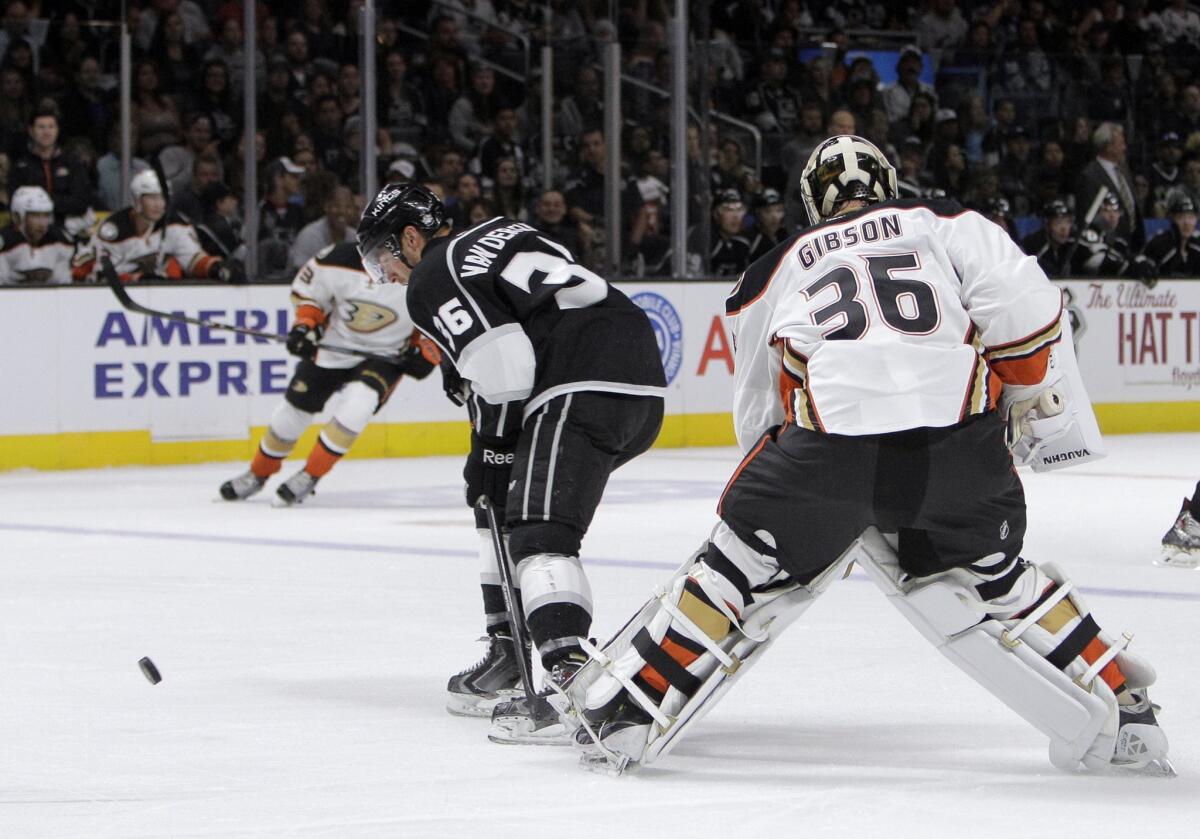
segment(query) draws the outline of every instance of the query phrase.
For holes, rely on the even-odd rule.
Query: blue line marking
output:
[[[439,557],[471,559],[478,558],[476,551],[456,549],[297,540],[261,537],[190,533],[171,533],[118,529],[6,523],[0,522],[0,530],[66,535],[108,537],[254,546],[309,549],[400,556]],[[1200,601],[1200,592],[1188,592],[1079,586],[1078,590],[1088,595],[1138,599],[1167,600],[1190,602]],[[680,567],[678,563],[627,558],[623,559],[585,556],[585,565],[673,571]],[[848,579],[866,583],[869,579],[859,572]]]

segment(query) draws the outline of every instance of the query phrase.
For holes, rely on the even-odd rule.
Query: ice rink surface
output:
[[[1171,739],[1176,780],[1061,775],[1047,763],[1045,739],[941,658],[858,571],[826,594],[670,756],[635,776],[613,779],[584,773],[567,748],[497,746],[486,741],[486,721],[451,717],[442,709],[445,680],[482,652],[475,534],[461,499],[458,458],[344,462],[301,509],[272,509],[268,492],[238,505],[216,500],[218,483],[245,468],[239,464],[0,475],[0,837],[516,837],[831,836],[864,837],[1195,837],[1200,809],[1200,573],[1153,567],[1159,540],[1200,473],[1200,435],[1113,437],[1108,460],[1052,474],[1025,476],[1031,519],[1024,556],[1060,562],[1082,588],[1102,628],[1136,633],[1135,647],[1158,667],[1159,718]],[[584,549],[597,604],[596,635],[611,632],[706,535],[720,490],[738,458],[732,449],[656,450],[615,474]],[[164,681],[151,687],[136,665],[142,655],[156,661]]]

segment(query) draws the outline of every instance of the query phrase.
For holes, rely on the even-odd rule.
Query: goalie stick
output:
[[[210,329],[222,330],[257,338],[286,343],[288,336],[220,322],[188,317],[181,314],[157,310],[143,305],[133,300],[125,288],[108,257],[103,257],[100,262],[101,270],[106,282],[122,306],[127,310],[147,316],[187,323]],[[317,348],[339,353],[392,364],[399,364],[400,356],[386,356],[362,350],[332,345],[321,342]]]

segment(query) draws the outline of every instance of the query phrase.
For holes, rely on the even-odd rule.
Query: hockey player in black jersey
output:
[[[375,277],[409,283],[408,306],[414,325],[439,345],[464,385],[461,395],[472,418],[472,447],[464,471],[467,503],[474,508],[485,495],[502,512],[526,620],[544,670],[555,683],[564,683],[584,659],[578,639],[588,637],[593,599],[578,552],[611,472],[651,447],[662,423],[665,377],[652,326],[642,310],[604,279],[575,262],[572,253],[531,226],[498,216],[453,237],[441,236],[444,213],[440,200],[422,186],[386,186],[365,210],[357,235],[365,269]],[[450,679],[448,711],[483,716],[498,702],[500,688],[516,688],[519,678],[496,562],[489,545],[481,550],[481,580],[490,646],[483,662]],[[491,738],[505,743],[539,740],[558,732],[533,727],[524,697],[496,707]],[[487,526],[477,508],[477,529]]]
[[[1197,210],[1192,198],[1180,192],[1171,197],[1168,207],[1171,225],[1150,239],[1145,246],[1144,255],[1155,264],[1160,277],[1200,277],[1200,237],[1197,233]]]

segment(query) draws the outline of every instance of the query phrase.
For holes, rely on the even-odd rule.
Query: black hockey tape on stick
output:
[[[506,546],[496,516],[494,505],[485,494],[479,498],[477,504],[485,513],[500,574],[503,594],[505,601],[522,679],[522,683],[531,707],[537,707],[538,698],[534,689],[530,666],[526,659],[525,650],[529,649],[529,633],[522,611],[517,607],[516,588]]]
[[[131,298],[108,257],[104,256],[100,260],[101,272],[107,284],[123,307],[127,310],[147,316],[187,323],[211,329],[228,331],[252,337],[284,343],[288,342],[288,336],[256,330],[231,324],[188,317],[181,314],[153,309],[138,303]],[[321,342],[317,347],[330,351],[398,365],[400,356],[385,356],[358,349],[348,348]]]

